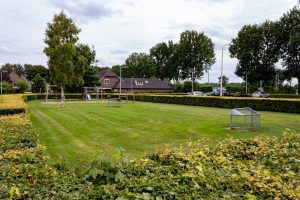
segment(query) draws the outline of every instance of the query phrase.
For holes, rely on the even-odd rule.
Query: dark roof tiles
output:
[[[122,89],[131,89],[132,86],[132,89],[162,89],[171,90],[171,88],[169,85],[162,81],[158,79],[150,78],[122,78]],[[116,88],[120,88],[119,84],[118,84]]]

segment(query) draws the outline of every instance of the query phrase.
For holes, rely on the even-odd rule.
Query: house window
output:
[[[17,88],[17,82],[13,82],[13,88]]]
[[[104,79],[104,84],[110,84],[110,80],[108,79]]]
[[[143,81],[135,81],[135,85],[142,86],[143,86]]]

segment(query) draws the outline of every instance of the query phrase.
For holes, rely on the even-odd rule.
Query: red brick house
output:
[[[152,78],[121,78],[122,81],[121,86],[121,91],[124,92],[172,92],[172,88],[165,82],[158,79]],[[120,85],[120,78],[110,69],[104,69],[106,70],[101,70],[99,74],[100,76],[100,83],[102,88],[107,90],[116,91],[114,92],[119,91]]]
[[[14,72],[10,72],[10,73],[8,72],[0,71],[1,74],[2,72],[2,82],[7,82],[9,83],[11,88],[17,88],[17,85],[16,85],[19,80],[23,80],[25,79],[21,77]]]
[[[119,78],[112,70],[108,69],[104,69],[99,72],[100,80],[100,84],[102,88],[102,89],[107,90],[111,90],[112,92],[115,88],[115,87],[119,82]]]

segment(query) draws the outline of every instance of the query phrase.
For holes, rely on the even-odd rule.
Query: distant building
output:
[[[14,72],[9,72],[11,73],[2,71],[0,71],[0,73],[2,73],[2,82],[7,82],[9,83],[11,88],[15,89],[19,88],[17,86],[17,82],[20,80],[25,80],[25,78],[21,77]]]
[[[121,78],[121,91],[130,93],[131,91],[134,92],[172,92],[172,88],[164,81],[158,80],[160,79],[150,78]],[[99,72],[100,78],[101,87],[106,90],[109,89],[112,91],[119,91],[120,85],[120,78],[110,69],[106,69]]]

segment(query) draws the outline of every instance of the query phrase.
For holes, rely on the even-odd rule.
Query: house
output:
[[[152,78],[121,78],[121,91],[124,92],[172,92],[172,88],[165,82],[158,79]],[[104,89],[109,89],[113,91],[119,91],[120,85],[120,79],[111,69],[107,69],[105,70],[101,70],[99,74],[100,74],[100,79],[101,87]]]
[[[2,75],[2,82],[7,82],[9,83],[11,88],[17,89],[17,83],[19,80],[23,80],[25,79],[21,77],[14,72],[8,72],[0,71],[1,74],[0,75]]]
[[[115,88],[117,84],[118,86],[119,81],[119,77],[110,69],[104,69],[99,72],[100,80],[100,84],[103,90],[108,90],[113,91]]]

